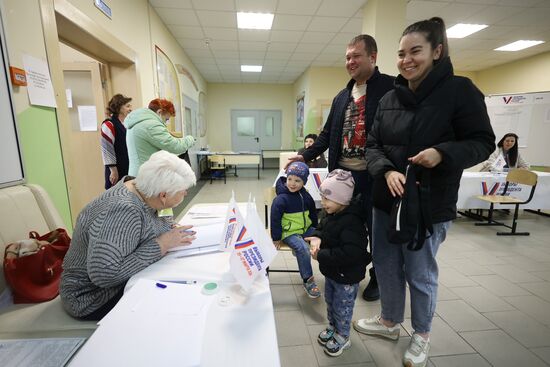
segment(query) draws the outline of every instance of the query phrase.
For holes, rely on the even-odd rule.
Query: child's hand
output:
[[[310,246],[310,252],[313,259],[317,260],[317,255],[319,251],[321,243],[321,239],[317,237],[307,237],[303,239],[309,242]]]
[[[279,250],[283,244],[284,243],[280,240],[276,241],[273,241],[273,243],[277,250]]]
[[[315,260],[317,260],[317,256],[320,249],[319,247],[313,247],[310,249],[311,257]]]

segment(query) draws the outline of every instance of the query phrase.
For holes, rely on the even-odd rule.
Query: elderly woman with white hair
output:
[[[164,151],[160,151],[153,154],[140,168],[136,178],[127,176],[87,205],[78,216],[71,245],[64,260],[61,279],[60,292],[63,307],[71,316],[86,320],[99,320],[111,310],[122,296],[127,281],[132,276],[163,257],[170,248],[188,244],[195,238],[190,226],[177,227],[172,220],[166,217],[159,217],[158,212],[163,209],[172,208],[180,204],[187,193],[187,189],[197,182],[193,171],[186,162],[175,155]]]

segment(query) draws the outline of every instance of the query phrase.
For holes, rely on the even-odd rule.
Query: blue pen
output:
[[[160,283],[157,282],[156,285],[158,288],[164,289],[168,286],[167,285]]]
[[[195,280],[161,280],[164,282],[174,283],[181,284],[197,284],[197,281]],[[159,284],[158,282],[157,284]]]

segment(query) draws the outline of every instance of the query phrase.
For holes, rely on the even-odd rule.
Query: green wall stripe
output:
[[[42,186],[48,193],[66,225],[67,229],[72,232],[72,223],[66,183],[56,116],[54,108],[31,106],[17,116],[19,138],[23,156],[26,182]]]

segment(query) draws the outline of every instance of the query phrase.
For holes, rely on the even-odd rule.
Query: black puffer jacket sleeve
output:
[[[442,154],[443,159],[439,166],[439,169],[446,170],[456,170],[468,168],[486,159],[495,149],[495,136],[491,126],[485,103],[483,94],[479,90],[470,80],[465,78],[455,77],[456,93],[454,114],[451,121],[455,136],[455,140],[444,142],[433,146]]]

